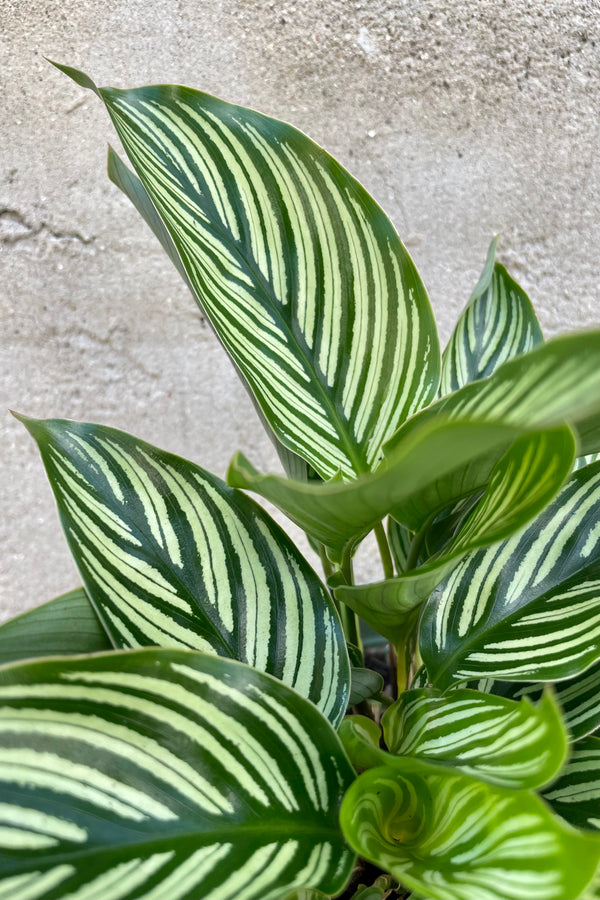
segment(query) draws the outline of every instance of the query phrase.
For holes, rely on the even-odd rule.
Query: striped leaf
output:
[[[406,442],[420,432],[424,424],[447,416],[450,421],[459,422],[476,421],[509,425],[525,430],[552,428],[567,422],[575,431],[583,454],[600,450],[600,332],[592,331],[554,339],[524,355],[504,363],[488,378],[471,383],[438,401],[416,415],[396,432],[384,449],[386,459],[392,460]],[[414,493],[412,511],[401,507],[391,514],[417,532],[423,527],[433,510],[451,506],[458,500],[483,488],[489,479],[492,467],[507,447],[500,447],[497,455],[490,453],[464,465],[451,474],[441,473],[438,480],[421,493]]]
[[[155,645],[203,650],[243,661],[276,676],[309,698],[337,725],[345,711],[349,689],[349,666],[343,633],[335,610],[325,588],[285,534],[255,503],[201,468],[112,428],[57,420],[42,422],[24,421],[38,443],[55,496],[64,530],[89,596],[116,648]]]
[[[510,276],[502,265],[494,261],[498,238],[494,237],[490,246],[484,269],[467,305],[459,319],[443,355],[440,391],[442,395],[451,393],[470,382],[489,376],[504,362],[529,351],[543,342],[541,329],[530,301],[526,294]]]
[[[457,568],[426,605],[421,626],[421,652],[432,683],[439,688],[466,680],[485,677],[514,681],[552,681],[576,676],[600,658],[600,555],[599,551],[600,463],[594,463],[575,472],[558,496],[528,528],[495,547],[470,554]]]
[[[168,85],[128,90],[96,89],[87,77],[70,68],[58,67],[101,96],[135,170],[172,239],[195,294],[233,360],[246,379],[277,437],[327,479],[340,470],[347,476],[370,471],[379,460],[381,446],[408,416],[431,401],[438,389],[440,361],[435,325],[426,292],[411,260],[387,217],[359,183],[323,150],[291,126],[191,89]]]
[[[600,662],[597,662],[576,677],[557,682],[553,687],[554,694],[561,709],[570,739],[577,741],[600,728]],[[527,698],[533,703],[540,699],[545,687],[543,682],[522,683],[501,681],[490,679],[481,679],[468,684],[470,688],[516,700]],[[420,676],[427,678],[423,668]],[[412,686],[426,686],[420,684]]]
[[[600,842],[595,836],[574,830],[553,816],[541,800],[530,792],[492,785],[453,770],[411,759],[402,759],[393,766],[370,769],[358,777],[345,796],[341,812],[342,827],[349,842],[359,854],[392,874],[408,889],[433,900],[562,900],[578,897],[592,878],[600,857]]]
[[[517,440],[492,471],[490,482],[478,503],[453,539],[438,553],[420,567],[406,572],[399,577],[372,584],[334,587],[335,597],[350,606],[374,628],[395,642],[403,635],[408,614],[427,598],[439,583],[455,568],[468,552],[478,547],[487,546],[518,530],[542,510],[558,491],[571,469],[575,453],[575,444],[570,428],[563,428],[528,435]]]
[[[393,459],[387,460],[376,472],[364,475],[352,482],[344,482],[338,478],[322,483],[301,483],[275,475],[261,475],[241,453],[236,454],[228,470],[227,479],[230,485],[255,491],[278,507],[309,534],[329,547],[340,550],[346,542],[367,533],[392,509],[402,509],[408,518],[418,509],[419,515],[425,513],[421,501],[424,497],[430,514],[439,504],[436,487],[445,476],[461,469],[474,459],[485,457],[484,484],[489,480],[493,466],[488,464],[486,454],[496,461],[521,432],[511,426],[473,422],[449,423],[442,416],[415,431],[397,448]]]
[[[350,874],[354,859],[343,841],[338,822],[338,804],[353,775],[334,731],[314,706],[281,682],[239,663],[201,653],[160,648],[26,663],[0,669],[0,896],[8,899],[71,898],[201,900],[277,900],[295,888],[312,887],[331,893],[339,892]]]
[[[24,613],[0,625],[0,665],[30,658],[44,656],[82,654],[111,650],[112,645],[83,589],[78,588]]]
[[[176,247],[162,220],[158,214],[146,190],[137,176],[126,167],[111,147],[109,147],[107,168],[109,177],[123,192],[133,204],[159,241],[194,296],[195,292],[186,272]],[[282,444],[269,425],[251,390],[247,390],[262,423],[275,446],[285,470],[289,477],[307,480],[309,476],[309,469],[307,463]],[[243,383],[248,389],[248,383],[237,369]]]
[[[410,756],[444,764],[492,783],[514,788],[529,789],[540,787],[555,778],[564,763],[567,751],[567,738],[558,706],[551,694],[546,693],[536,707],[527,700],[519,702],[467,689],[455,690],[444,696],[436,690],[414,689],[405,692],[385,713],[382,721],[384,738],[389,751],[396,756]]]
[[[545,791],[543,796],[556,812],[574,826],[587,829],[600,830],[600,738],[588,737],[574,744],[570,758],[559,778],[552,786]]]

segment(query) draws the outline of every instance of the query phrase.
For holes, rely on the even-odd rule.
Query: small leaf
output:
[[[521,528],[546,506],[560,488],[571,469],[575,451],[575,443],[569,428],[564,427],[553,431],[535,433],[518,439],[493,469],[489,484],[478,503],[453,539],[438,553],[421,566],[395,578],[367,585],[335,586],[334,593],[337,600],[347,604],[373,627],[394,641],[400,639],[411,611],[421,604],[444,578],[454,569],[470,550],[491,544]]]
[[[491,243],[483,272],[467,306],[460,317],[443,355],[442,374],[440,389],[442,395],[451,393],[470,382],[489,376],[503,363],[532,349],[543,342],[541,329],[530,301],[526,294],[510,276],[502,265],[494,261],[497,242],[497,236]]]
[[[381,445],[409,415],[432,400],[438,388],[440,362],[437,335],[428,297],[412,262],[388,218],[359,183],[323,150],[295,128],[251,110],[229,104],[207,94],[172,84],[128,90],[98,89],[131,162],[173,241],[200,304],[251,388],[276,436],[326,479],[340,470],[351,477],[370,470],[378,462]]]
[[[274,475],[261,475],[241,453],[236,454],[231,462],[227,476],[228,483],[235,487],[253,490],[277,506],[304,530],[330,548],[341,550],[346,542],[367,533],[393,509],[400,509],[408,516],[415,511],[415,499],[427,494],[430,512],[438,507],[437,484],[446,475],[459,470],[472,460],[496,453],[498,457],[520,434],[519,430],[499,424],[488,425],[473,421],[449,424],[441,417],[412,433],[377,471],[346,483],[339,478],[322,483],[300,483]],[[481,475],[484,484],[488,482],[493,466],[486,458]],[[424,512],[424,507],[418,505],[419,515]]]
[[[365,716],[357,715],[351,715],[344,718],[338,730],[338,735],[355,770],[360,771],[377,766],[385,765],[389,759],[389,754],[380,748],[380,742],[382,735],[380,727],[371,719]]]
[[[0,665],[34,657],[94,653],[112,649],[112,645],[83,589],[78,588],[24,613],[0,625]]]
[[[203,469],[122,432],[107,427],[56,420],[40,422],[27,419],[25,423],[37,442],[56,498],[65,533],[88,594],[116,647],[155,645],[197,649],[240,660],[281,679],[312,700],[337,725],[345,713],[349,689],[349,666],[344,637],[336,612],[324,586],[281,529],[255,503]]]
[[[544,792],[543,796],[555,811],[575,827],[600,830],[600,737],[587,737],[573,745],[570,758],[557,781]]]
[[[9,665],[0,670],[0,743],[1,819],[0,894],[12,898],[99,897],[222,900],[277,900],[296,888],[314,888],[336,895],[349,877],[354,859],[343,840],[338,821],[338,803],[354,777],[334,730],[314,706],[278,680],[236,662],[195,652],[157,649]]]
[[[470,554],[437,590],[425,607],[420,632],[420,649],[432,683],[442,689],[450,684],[484,677],[515,681],[551,681],[575,677],[600,658],[600,532],[598,526],[598,512],[600,501],[600,463],[595,463],[575,472],[557,497],[526,529],[495,547]]]
[[[393,766],[370,769],[359,776],[345,795],[341,812],[341,823],[347,839],[358,853],[390,873],[409,889],[434,900],[555,900],[577,897],[591,880],[600,859],[600,843],[595,836],[576,832],[556,819],[541,800],[530,792],[500,787],[452,770],[410,759],[401,759]]]
[[[382,722],[385,741],[390,753],[399,756],[410,756],[444,764],[492,783],[508,787],[530,789],[549,783],[558,773],[566,758],[567,740],[558,705],[548,692],[535,708],[528,700],[515,701],[471,690],[455,690],[446,695],[434,690],[408,690],[385,712]]]
[[[348,703],[349,706],[353,706],[379,695],[385,686],[383,677],[378,673],[368,668],[354,666],[351,669],[351,682],[350,697]]]

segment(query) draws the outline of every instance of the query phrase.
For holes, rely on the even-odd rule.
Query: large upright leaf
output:
[[[427,295],[413,264],[387,217],[359,183],[325,152],[295,128],[258,113],[184,87],[169,85],[126,90],[97,89],[82,72],[59,66],[79,83],[94,89],[103,100],[134,168],[172,239],[197,297],[225,346],[253,390],[266,417],[279,439],[311,464],[322,477],[330,477],[340,469],[349,477],[372,469],[379,459],[381,445],[411,413],[430,402],[437,390],[440,364],[436,331]]]
[[[339,722],[345,711],[349,688],[349,666],[344,638],[334,606],[319,579],[281,529],[250,499],[197,466],[115,429],[59,420],[42,421],[24,420],[39,446],[56,499],[65,532],[88,593],[115,647],[156,645],[197,649],[240,660],[276,676],[315,702],[333,723]]]
[[[79,654],[105,651],[111,649],[112,645],[83,588],[78,588],[32,609],[0,625],[0,665],[39,656]]]
[[[544,803],[529,791],[500,787],[447,768],[405,758],[392,765],[370,769],[359,776],[346,794],[342,805],[341,820],[346,837],[357,852],[392,874],[407,888],[432,900],[563,900],[577,898],[591,880],[600,859],[600,842],[595,836],[577,832],[554,817]]]
[[[450,393],[470,382],[489,376],[501,364],[532,349],[543,341],[541,329],[530,300],[520,286],[512,279],[503,266],[495,261],[497,238],[493,239],[489,249],[485,267],[466,307],[459,319],[443,355],[442,372],[440,391],[442,395]]]
[[[195,652],[151,649],[27,663],[0,668],[0,896],[7,898],[92,898],[164,900],[277,900],[296,887],[312,887],[336,894],[350,874],[354,858],[343,841],[338,822],[338,803],[354,776],[334,731],[314,706],[282,683],[243,664]]]
[[[109,177],[127,196],[160,242],[163,248],[194,295],[195,291],[188,277],[176,247],[170,235],[139,178],[125,166],[113,149],[109,147],[107,168]],[[236,367],[243,383],[247,389],[263,425],[274,444],[285,470],[289,477],[307,480],[310,468],[306,462],[286,447],[277,437],[268,423],[247,382]]]
[[[575,676],[600,658],[600,463],[594,463],[575,472],[555,500],[522,532],[490,549],[470,554],[432,596],[426,605],[421,627],[421,651],[431,682],[439,687],[473,678],[489,677],[517,681],[556,680]]]

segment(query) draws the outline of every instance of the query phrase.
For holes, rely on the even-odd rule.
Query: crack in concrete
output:
[[[47,222],[43,221],[36,225],[31,224],[26,217],[19,210],[3,206],[0,210],[0,243],[7,244],[15,244],[24,240],[34,239],[40,235],[46,235],[55,240],[72,240],[87,246],[94,242],[95,236],[87,237],[76,231],[62,231],[51,228]]]

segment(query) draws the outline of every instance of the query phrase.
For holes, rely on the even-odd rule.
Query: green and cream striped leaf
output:
[[[81,654],[108,651],[113,646],[83,589],[78,588],[24,613],[0,625],[0,665],[42,656]]]
[[[560,706],[570,739],[576,741],[596,731],[600,726],[600,662],[597,662],[580,674],[572,678],[557,682],[553,686],[553,691]],[[492,679],[481,679],[467,684],[473,689],[515,700],[526,698],[533,702],[540,700],[546,684],[542,682],[525,683],[500,681]],[[424,668],[420,677],[427,679]],[[412,686],[426,686],[420,684]]]
[[[292,126],[188,88],[168,85],[126,90],[98,89],[132,164],[173,241],[197,297],[231,357],[248,382],[273,430],[284,444],[309,462],[322,477],[332,477],[339,469],[348,477],[371,470],[379,461],[381,446],[408,416],[431,401],[438,389],[440,363],[437,336],[429,301],[417,271],[388,218],[360,184],[321,148]],[[62,69],[81,83],[77,72]]]
[[[404,887],[432,900],[562,900],[578,897],[592,879],[600,857],[600,842],[596,835],[576,831],[556,818],[539,798],[530,792],[497,786],[453,770],[413,759],[401,759],[391,766],[370,769],[358,777],[344,797],[341,813],[342,826],[348,842],[359,854],[396,877]]]
[[[523,289],[512,279],[504,267],[494,260],[498,238],[494,237],[490,246],[484,269],[467,305],[459,319],[443,355],[440,395],[448,394],[473,381],[490,376],[503,362],[529,351],[543,342],[542,331],[530,301]]]
[[[345,712],[349,690],[349,665],[343,633],[334,606],[324,586],[282,530],[250,499],[197,466],[112,428],[58,420],[45,421],[24,420],[39,446],[55,496],[64,530],[89,596],[116,648],[157,645],[201,650],[237,659],[276,676],[309,698],[337,725]]]
[[[312,887],[334,894],[344,886],[354,859],[344,842],[338,822],[339,802],[353,775],[335,732],[314,705],[274,678],[233,661],[196,652],[157,648],[84,657],[37,661],[0,668],[0,897],[24,900],[93,898],[163,900],[224,900],[277,900],[295,888]]]
[[[486,677],[512,681],[551,681],[571,678],[583,672],[600,658],[600,463],[595,463],[575,472],[555,500],[523,531],[492,548],[470,554],[437,590],[425,607],[420,634],[420,648],[431,682],[439,688],[471,679]]]
[[[556,427],[567,422],[576,433],[580,446],[578,453],[586,454],[600,449],[600,333],[591,331],[555,339],[503,364],[489,377],[469,384],[423,410],[402,426],[384,448],[386,466],[403,445],[428,422],[447,415],[450,421],[502,422],[527,431]],[[417,532],[427,523],[431,510],[450,508],[459,500],[484,488],[489,479],[493,466],[506,447],[499,446],[497,453],[482,455],[450,474],[442,473],[438,481],[413,497],[413,510],[402,507],[391,514]]]
[[[394,642],[402,636],[407,618],[411,611],[421,604],[470,551],[496,542],[521,528],[546,506],[559,490],[571,470],[575,452],[575,441],[569,428],[565,426],[554,430],[526,435],[515,442],[492,471],[488,487],[456,535],[440,551],[421,566],[382,582],[362,585],[333,585],[336,599],[347,604],[374,628]]]
[[[573,826],[587,829],[600,830],[600,737],[587,737],[573,745],[571,756],[558,780],[544,792],[543,796],[553,809]]]
[[[136,175],[125,166],[113,149],[109,147],[107,168],[109,177],[117,187],[119,187],[132,203],[152,231],[194,295],[194,289],[188,277],[176,247],[162,220],[158,214],[146,190]],[[282,444],[272,430],[246,381],[238,369],[238,373],[252,400],[259,417],[275,446],[285,470],[289,477],[305,480],[309,477],[309,468],[306,462]]]
[[[535,707],[526,698],[520,702],[468,689],[455,690],[446,695],[431,689],[407,690],[385,713],[382,720],[384,738],[389,751],[396,756],[410,756],[441,763],[495,784],[521,789],[537,788],[552,781],[561,769],[567,755],[567,738],[559,707],[551,694],[546,693]]]

